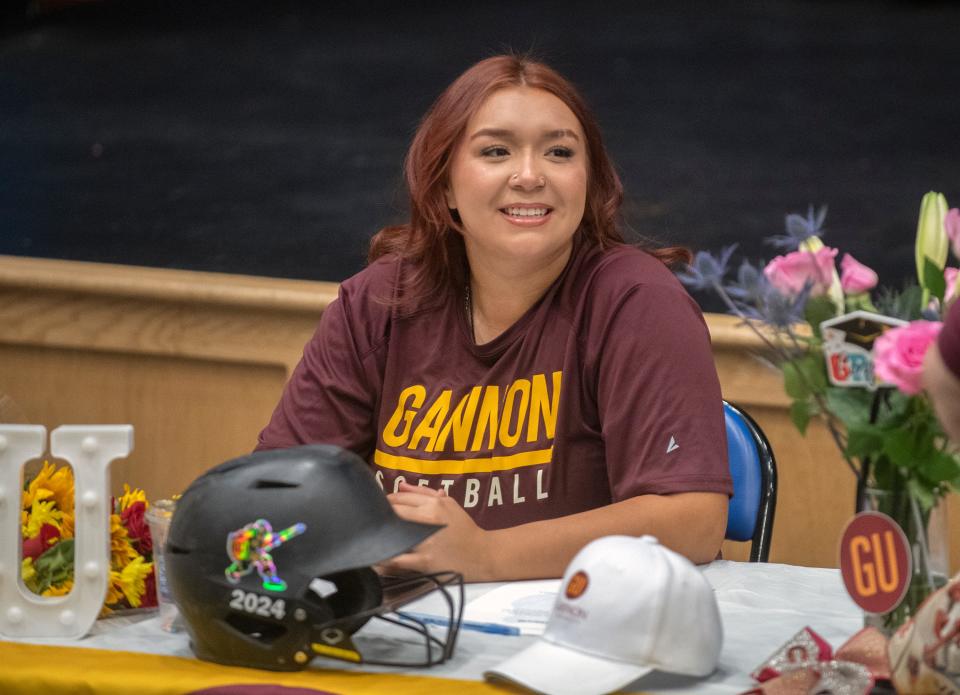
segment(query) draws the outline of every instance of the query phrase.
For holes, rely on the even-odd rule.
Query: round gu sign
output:
[[[912,559],[906,538],[901,528],[887,515],[877,512],[863,512],[856,515],[848,524],[842,536],[840,547],[840,566],[846,590],[857,605],[867,612],[879,614],[891,611],[900,603],[908,587],[912,569]]]

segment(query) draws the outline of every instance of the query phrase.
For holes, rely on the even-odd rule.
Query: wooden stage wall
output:
[[[128,459],[115,462],[112,474],[115,491],[126,481],[145,489],[152,500],[178,492],[206,468],[251,450],[324,307],[336,296],[336,284],[4,256],[0,256],[0,420],[43,425],[129,423],[135,427],[135,449]],[[730,316],[707,315],[724,396],[746,408],[766,432],[778,460],[780,484],[770,561],[813,566],[836,566],[839,531],[853,510],[854,481],[824,427],[814,423],[805,439],[794,430],[779,375],[754,357],[759,341]],[[725,543],[724,552],[729,559],[746,559],[747,544]],[[951,572],[960,570],[960,533],[951,537]],[[952,495],[949,518],[960,518],[958,495]]]

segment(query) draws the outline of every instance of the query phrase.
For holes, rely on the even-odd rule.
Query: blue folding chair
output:
[[[769,556],[777,494],[777,480],[776,463],[769,442],[755,421],[745,412],[735,405],[724,401],[728,456],[734,491],[728,505],[728,521],[725,539],[737,541],[751,541],[750,562],[766,562]]]

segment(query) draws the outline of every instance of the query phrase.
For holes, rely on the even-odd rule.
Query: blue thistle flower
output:
[[[826,205],[821,206],[815,213],[812,203],[808,208],[806,217],[796,213],[786,215],[785,220],[786,234],[768,237],[765,241],[772,246],[789,251],[795,251],[801,243],[811,236],[823,237],[827,233],[823,226],[828,209]]]
[[[737,244],[733,244],[722,249],[719,256],[715,256],[707,251],[698,251],[695,255],[693,262],[687,266],[685,271],[677,273],[677,277],[685,285],[693,290],[714,289],[721,286],[728,271],[728,264]]]
[[[764,289],[769,283],[759,268],[744,260],[737,272],[737,281],[724,287],[729,295],[740,302],[754,303],[762,297]]]
[[[764,278],[761,287],[759,297],[751,304],[741,304],[741,309],[747,318],[761,321],[777,328],[786,330],[793,324],[804,321],[804,310],[813,285],[808,283],[797,295],[792,297],[782,294],[771,285]]]

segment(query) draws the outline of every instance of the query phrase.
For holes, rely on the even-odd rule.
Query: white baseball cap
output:
[[[532,645],[483,674],[488,678],[504,678],[548,695],[569,695],[600,694],[616,691],[653,670],[704,677],[715,671],[722,644],[722,626],[714,591],[700,571],[688,559],[660,545],[655,537],[608,536],[591,542],[580,551],[568,566],[543,636]]]

